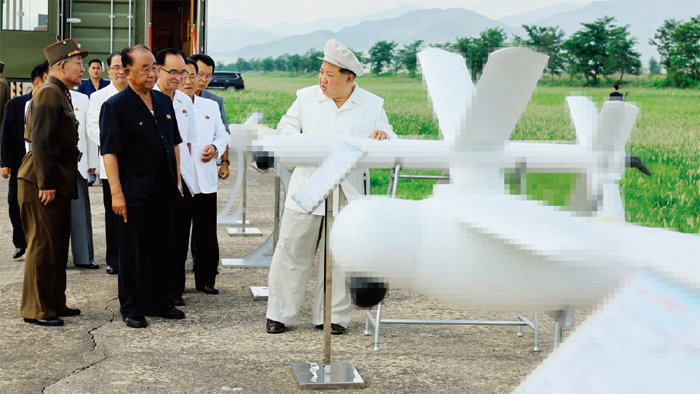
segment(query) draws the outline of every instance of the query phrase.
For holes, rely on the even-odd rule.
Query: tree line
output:
[[[598,85],[602,78],[616,78],[617,83],[621,83],[625,75],[642,73],[641,54],[633,49],[638,40],[629,33],[629,25],[619,26],[612,17],[603,17],[589,23],[581,23],[582,27],[567,39],[562,28],[549,26],[522,25],[527,36],[509,36],[500,28],[488,28],[475,37],[461,37],[452,42],[433,44],[429,45],[458,53],[464,57],[474,80],[479,78],[490,53],[497,49],[510,46],[529,47],[550,57],[544,72],[552,76],[568,73],[571,78],[584,77],[587,85]],[[656,47],[661,60],[649,59],[648,70],[649,74],[659,74],[665,70],[664,86],[691,87],[700,85],[700,14],[685,22],[672,19],[665,20],[648,43]],[[396,42],[383,40],[375,43],[367,52],[354,51],[361,63],[375,75],[399,72],[405,72],[412,76],[418,73],[417,53],[425,47],[423,39],[399,47]],[[226,65],[220,64],[217,69],[242,71],[283,71],[297,73],[314,72],[320,68],[322,51],[311,49],[304,54],[282,55],[275,57],[247,59],[239,58],[236,62]]]

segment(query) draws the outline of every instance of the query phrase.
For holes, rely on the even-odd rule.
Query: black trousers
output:
[[[196,194],[193,196],[192,213],[192,250],[194,265],[195,282],[197,287],[216,284],[215,283],[219,261],[219,252],[217,234],[217,193],[210,193],[208,194]]]
[[[103,200],[105,211],[105,223],[106,245],[106,264],[113,267],[118,267],[119,260],[120,230],[119,222],[124,220],[113,212],[112,207],[111,189],[107,179],[102,179],[103,196]]]
[[[21,220],[18,199],[18,188],[17,173],[20,168],[11,168],[11,174],[9,180],[8,194],[9,214],[10,219],[13,229],[13,243],[16,248],[26,248],[27,244]]]
[[[179,199],[175,204],[174,225],[174,255],[172,277],[169,281],[171,285],[171,294],[172,298],[182,298],[185,287],[185,267],[188,254],[188,247],[190,243],[190,232],[193,219],[193,212],[192,208],[193,200],[191,193],[183,181],[183,191],[184,197]]]
[[[172,276],[173,238],[173,199],[166,193],[158,193],[163,198],[156,198],[142,206],[136,207],[127,207],[127,222],[120,221],[121,234],[119,252],[118,290],[122,316],[141,316],[170,310],[174,306],[169,292],[168,279]]]

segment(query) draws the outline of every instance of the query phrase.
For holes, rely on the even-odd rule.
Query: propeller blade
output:
[[[420,63],[423,75],[443,137],[452,146],[455,137],[464,123],[467,110],[471,104],[471,99],[474,87],[463,56],[437,48],[428,48],[418,53],[418,59]]]
[[[467,132],[457,140],[457,150],[474,150],[473,146],[487,146],[500,145],[509,138],[521,114],[524,110],[534,90],[548,60],[548,56],[543,55],[526,48],[513,47],[499,50],[490,54],[482,75],[476,89],[476,96],[472,103],[471,111],[468,115],[467,126]]]
[[[630,136],[639,112],[639,108],[629,103],[618,101],[606,101],[603,106],[598,121],[597,133],[594,139],[594,147],[601,152],[624,152],[624,148]]]
[[[592,148],[592,144],[593,136],[597,128],[598,113],[594,103],[589,98],[580,96],[570,96],[566,98],[570,111],[571,118],[575,128],[577,139],[579,144],[587,148]]]

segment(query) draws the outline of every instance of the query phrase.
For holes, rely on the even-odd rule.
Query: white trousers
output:
[[[269,291],[267,311],[267,318],[286,324],[294,323],[300,310],[310,276],[314,257],[320,243],[323,252],[323,225],[324,217],[301,213],[287,209],[283,215],[278,242],[274,252],[268,278],[268,287]],[[333,266],[331,321],[347,328],[352,318],[353,308],[348,287],[343,272]],[[313,321],[315,325],[323,324],[324,281],[323,274],[324,260],[321,252],[313,302]]]

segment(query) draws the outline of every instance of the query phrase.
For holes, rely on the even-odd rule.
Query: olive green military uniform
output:
[[[66,309],[66,268],[70,231],[70,200],[77,198],[77,126],[72,104],[68,99],[66,86],[58,79],[50,77],[49,82],[36,90],[28,112],[25,130],[25,140],[31,143],[31,150],[24,158],[18,173],[18,197],[21,218],[28,244],[21,302],[21,317],[28,319],[43,319],[55,317]],[[39,190],[56,190],[55,199],[45,207],[38,198]]]

